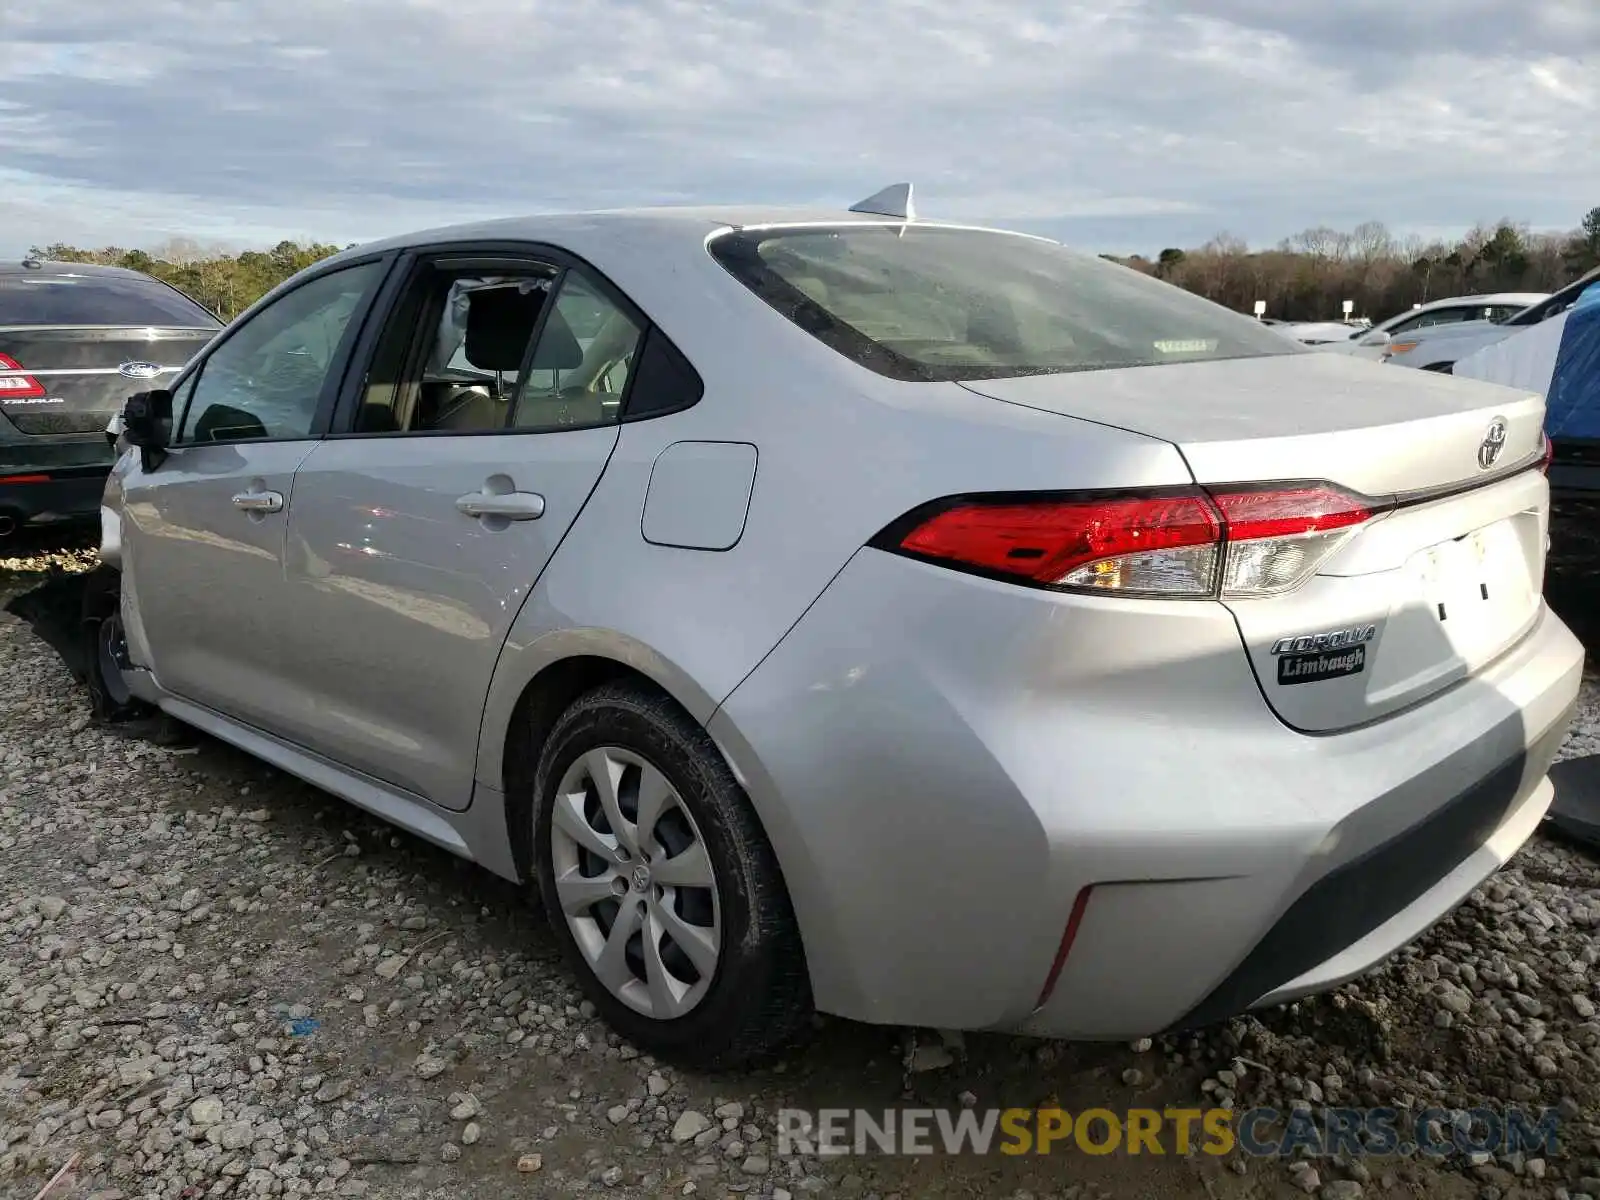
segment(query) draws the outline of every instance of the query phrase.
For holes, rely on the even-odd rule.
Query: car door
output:
[[[286,617],[284,559],[287,513],[295,473],[330,418],[343,361],[387,264],[375,258],[318,274],[271,298],[222,334],[175,388],[173,442],[164,458],[149,471],[135,460],[122,479],[122,583],[129,625],[158,683],[173,694],[252,725],[273,730],[296,693],[284,676],[281,635]]]
[[[468,257],[458,254],[416,256],[375,331],[369,365],[350,385],[337,429],[310,453],[298,471],[289,525],[288,571],[294,627],[288,647],[300,694],[291,737],[331,759],[445,807],[463,809],[470,800],[480,722],[494,664],[520,606],[594,489],[617,441],[621,401],[646,324],[622,296],[589,270],[553,254]]]

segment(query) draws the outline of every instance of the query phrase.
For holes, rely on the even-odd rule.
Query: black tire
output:
[[[793,1046],[810,1028],[812,997],[798,929],[776,857],[743,791],[705,731],[668,697],[636,684],[611,683],[582,696],[559,717],[542,747],[532,784],[534,869],[543,904],[563,953],[584,992],[609,1025],[638,1048],[670,1063],[698,1071],[748,1067]],[[616,998],[593,973],[562,913],[551,866],[551,817],[553,797],[566,771],[586,752],[602,746],[615,746],[644,758],[667,778],[698,826],[714,871],[721,908],[721,948],[715,975],[699,1003],[684,1015],[671,1020],[647,1017]]]
[[[131,696],[115,671],[112,647],[121,644],[120,573],[113,568],[101,566],[88,573],[85,581],[79,627],[86,688],[90,697],[91,714],[96,720],[109,723],[123,722],[150,715],[156,710]]]

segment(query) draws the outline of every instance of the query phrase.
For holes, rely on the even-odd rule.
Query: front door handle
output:
[[[529,492],[513,492],[503,493],[475,492],[460,497],[455,502],[458,510],[469,517],[500,517],[513,521],[537,520],[545,512],[545,501],[542,495]]]
[[[237,494],[232,497],[232,503],[238,509],[253,513],[276,513],[284,508],[284,498],[281,493],[274,491],[251,491]]]

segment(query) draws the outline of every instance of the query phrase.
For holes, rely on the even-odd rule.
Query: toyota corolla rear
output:
[[[179,292],[149,276],[124,269],[31,260],[16,266],[0,266],[0,537],[21,526],[94,518],[113,456],[104,430],[128,393],[158,386],[207,343],[221,325],[213,316]]]
[[[739,230],[711,243],[712,255],[778,313],[858,366],[855,431],[878,460],[868,479],[831,478],[874,509],[874,533],[711,722],[771,832],[800,918],[820,1008],[865,1020],[1117,1039],[1200,1022],[1326,988],[1365,971],[1429,927],[1518,849],[1549,807],[1547,768],[1566,732],[1580,681],[1583,649],[1541,600],[1549,500],[1539,396],[1304,351],[1235,315],[1139,275],[1024,237],[932,227]]]

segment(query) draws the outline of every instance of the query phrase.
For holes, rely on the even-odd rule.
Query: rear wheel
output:
[[[705,732],[667,698],[631,685],[610,684],[581,698],[559,718],[544,745],[534,777],[534,858],[541,896],[562,949],[588,997],[611,1026],[643,1050],[684,1066],[720,1070],[767,1057],[793,1042],[809,1023],[811,998],[799,935],[774,854],[743,792]]]

